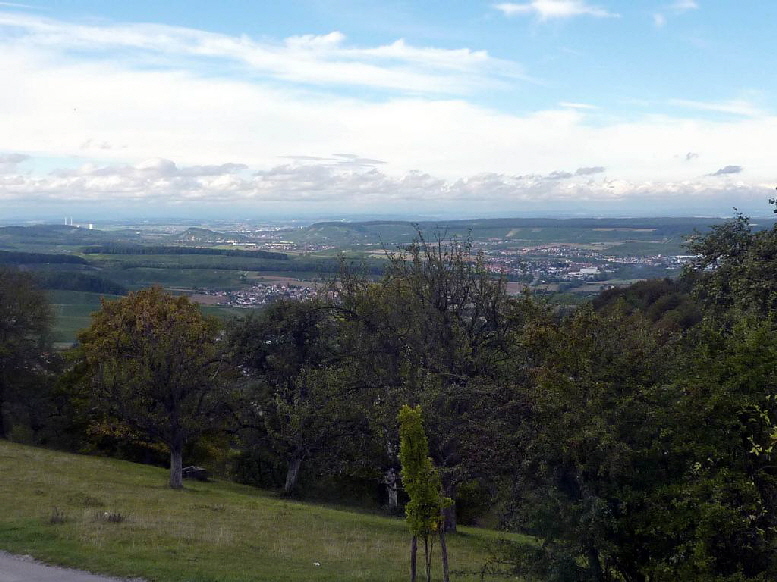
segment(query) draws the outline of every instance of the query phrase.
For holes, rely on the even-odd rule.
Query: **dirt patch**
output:
[[[292,285],[296,285],[310,287],[315,287],[318,285],[316,282],[300,280],[296,278],[286,276],[264,275],[249,277],[253,283],[277,284]]]
[[[516,282],[506,282],[505,284],[507,295],[518,295],[524,292],[527,287],[526,283]]]

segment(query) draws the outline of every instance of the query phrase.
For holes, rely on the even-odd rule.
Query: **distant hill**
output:
[[[624,241],[666,242],[672,240],[680,244],[685,236],[691,234],[694,230],[705,231],[713,224],[722,222],[722,219],[683,217],[657,217],[653,218],[583,218],[563,219],[541,218],[517,218],[426,221],[416,223],[396,220],[355,222],[320,222],[303,229],[288,233],[287,237],[296,242],[337,246],[357,245],[402,244],[410,242],[417,236],[417,229],[421,230],[426,238],[433,238],[439,233],[447,237],[470,238],[477,241],[491,241],[500,240],[530,244],[540,244],[554,242],[582,243]],[[774,221],[760,220],[768,228]]]
[[[215,244],[220,244],[236,242],[248,242],[252,240],[250,237],[239,233],[225,233],[214,231],[206,228],[192,227],[178,234],[170,235],[169,239],[176,242],[204,244],[202,243]]]
[[[35,225],[33,226],[12,226],[0,227],[0,246],[5,248],[22,249],[29,247],[55,247],[62,245],[95,244],[103,242],[119,240],[125,241],[138,240],[138,236],[134,232],[126,231],[119,233],[66,225]]]

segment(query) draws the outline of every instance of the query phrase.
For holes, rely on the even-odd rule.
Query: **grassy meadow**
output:
[[[287,500],[268,492],[227,482],[189,483],[183,492],[166,488],[167,470],[117,460],[67,454],[0,441],[0,474],[4,476],[0,492],[0,549],[33,556],[45,562],[121,576],[139,576],[151,581],[231,582],[246,581],[401,581],[407,579],[409,537],[404,520]],[[463,527],[461,533],[449,536],[452,580],[481,580],[480,572],[499,533]],[[439,561],[434,579],[440,579]]]

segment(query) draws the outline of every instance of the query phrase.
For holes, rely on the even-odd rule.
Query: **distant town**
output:
[[[202,303],[242,308],[251,308],[268,304],[280,300],[302,300],[309,299],[316,295],[317,291],[315,285],[303,284],[272,284],[258,283],[246,289],[234,291],[211,289],[203,289],[200,295],[194,297]]]

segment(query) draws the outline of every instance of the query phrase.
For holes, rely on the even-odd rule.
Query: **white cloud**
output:
[[[19,171],[17,165],[29,159],[29,155],[16,153],[2,154],[0,152],[0,175],[13,174]]]
[[[655,26],[660,28],[661,27],[665,26],[667,21],[665,16],[663,14],[659,13],[655,13],[654,15],[653,13],[653,19]]]
[[[321,203],[340,210],[363,205],[396,209],[395,200],[448,208],[448,203],[505,205],[532,200],[635,200],[665,192],[698,197],[736,187],[729,176],[699,176],[735,162],[748,170],[736,178],[758,194],[774,177],[770,144],[777,133],[777,118],[741,99],[717,104],[677,99],[675,116],[641,115],[626,122],[584,103],[566,102],[525,114],[500,112],[468,102],[461,97],[384,92],[374,99],[358,99],[309,85],[313,78],[333,79],[331,71],[318,78],[311,72],[305,84],[282,83],[281,64],[263,65],[238,79],[202,73],[198,50],[220,55],[234,51],[272,57],[300,71],[328,65],[365,66],[397,73],[397,86],[409,87],[420,76],[429,85],[440,79],[461,90],[484,76],[494,82],[504,78],[499,63],[483,52],[413,47],[401,41],[373,48],[347,47],[342,35],[294,37],[276,45],[182,29],[118,26],[105,30],[96,24],[74,31],[71,25],[33,19],[23,34],[0,37],[0,67],[13,82],[0,93],[0,155],[0,204],[13,208],[36,201],[79,200],[109,202],[153,201],[160,204],[212,203],[233,205],[275,202]],[[689,151],[704,162],[704,170],[684,159]],[[699,111],[729,113],[705,119]],[[130,59],[124,51],[129,45],[140,50]],[[157,59],[164,65],[158,69],[146,67]],[[87,50],[70,52],[76,44]]]
[[[9,154],[0,154],[0,164],[17,164],[29,159],[29,156],[25,154],[11,153]]]
[[[180,168],[171,160],[157,158],[142,161],[135,165],[126,164],[103,166],[98,166],[91,163],[85,164],[75,169],[59,169],[52,171],[49,175],[59,178],[89,178],[110,176],[128,178],[132,180],[152,180],[189,177],[198,178],[229,175],[238,173],[248,169],[245,164],[229,163],[217,165],[197,165]]]
[[[667,23],[667,18],[665,12],[670,12],[677,15],[693,10],[699,9],[698,3],[694,0],[677,0],[669,5],[664,7],[664,11],[662,12],[653,14],[653,19],[655,26],[659,28],[664,27]]]
[[[589,104],[582,103],[568,102],[560,102],[559,105],[564,108],[576,109],[585,110],[594,110],[599,109],[597,106]]]
[[[558,169],[559,159],[568,167],[608,166],[608,171],[623,177],[660,177],[679,170],[665,162],[675,153],[693,151],[703,155],[706,163],[721,167],[739,158],[751,177],[774,166],[765,153],[777,132],[775,118],[738,102],[714,103],[679,101],[675,104],[691,111],[722,110],[739,113],[735,118],[705,121],[681,113],[674,117],[643,117],[627,123],[607,118],[588,124],[588,108],[562,107],[521,115],[501,113],[460,100],[397,98],[369,102],[323,93],[310,93],[226,79],[203,79],[184,71],[138,71],[110,62],[61,62],[42,52],[17,50],[0,52],[5,75],[14,80],[13,90],[0,93],[0,152],[22,152],[60,158],[98,154],[101,160],[136,161],[162,157],[186,165],[216,165],[225,160],[255,168],[272,168],[281,156],[331,157],[332,152],[354,152],[366,159],[387,162],[381,166],[387,174],[397,175],[415,167],[448,180],[490,172],[520,175],[535,173],[546,174]],[[80,149],[87,142],[121,145],[111,149]]]
[[[690,100],[674,99],[670,101],[671,105],[697,110],[729,114],[746,117],[759,117],[765,115],[764,111],[757,107],[753,104],[745,100],[735,100],[724,102],[706,102]]]
[[[546,20],[587,15],[597,17],[618,17],[618,14],[610,12],[603,8],[591,5],[583,0],[532,0],[527,3],[506,3],[494,4],[495,8],[507,16],[527,14],[534,14],[542,20]]]
[[[698,4],[695,0],[677,0],[668,8],[676,12],[683,12],[700,8]]]
[[[401,39],[387,45],[372,47],[346,45],[346,37],[338,31],[323,35],[306,35],[290,37],[279,43],[225,35],[192,29],[153,24],[112,24],[94,25],[74,24],[22,14],[0,12],[0,29],[10,32],[6,41],[13,47],[23,46],[58,51],[62,54],[87,51],[137,66],[146,63],[157,68],[162,65],[174,68],[184,66],[184,59],[198,59],[204,65],[217,59],[248,72],[287,82],[318,85],[363,86],[392,90],[434,94],[463,93],[491,88],[527,78],[518,63],[492,57],[485,51],[474,51],[466,48],[446,49],[412,46]],[[230,66],[224,66],[224,74],[230,73]]]
[[[713,201],[727,208],[733,200],[762,201],[772,193],[772,184],[768,181],[746,184],[726,178],[741,171],[740,166],[725,166],[717,172],[697,179],[668,181],[617,179],[600,176],[606,169],[602,167],[582,167],[573,172],[555,171],[545,174],[518,175],[490,172],[450,180],[419,171],[412,171],[392,176],[375,169],[348,170],[325,164],[286,164],[244,175],[239,165],[222,164],[219,170],[181,166],[169,160],[149,160],[133,165],[94,166],[88,164],[74,170],[57,170],[44,177],[28,175],[0,175],[0,205],[23,201],[27,204],[81,203],[111,206],[143,203],[144,207],[171,208],[198,203],[230,209],[251,207],[259,210],[268,204],[285,204],[287,208],[339,202],[339,210],[353,212],[364,208],[396,210],[398,203],[408,214],[419,208],[493,207],[515,212],[524,204],[579,202],[604,203],[637,201],[641,204],[657,204],[666,209],[666,204],[679,203],[703,207]]]

